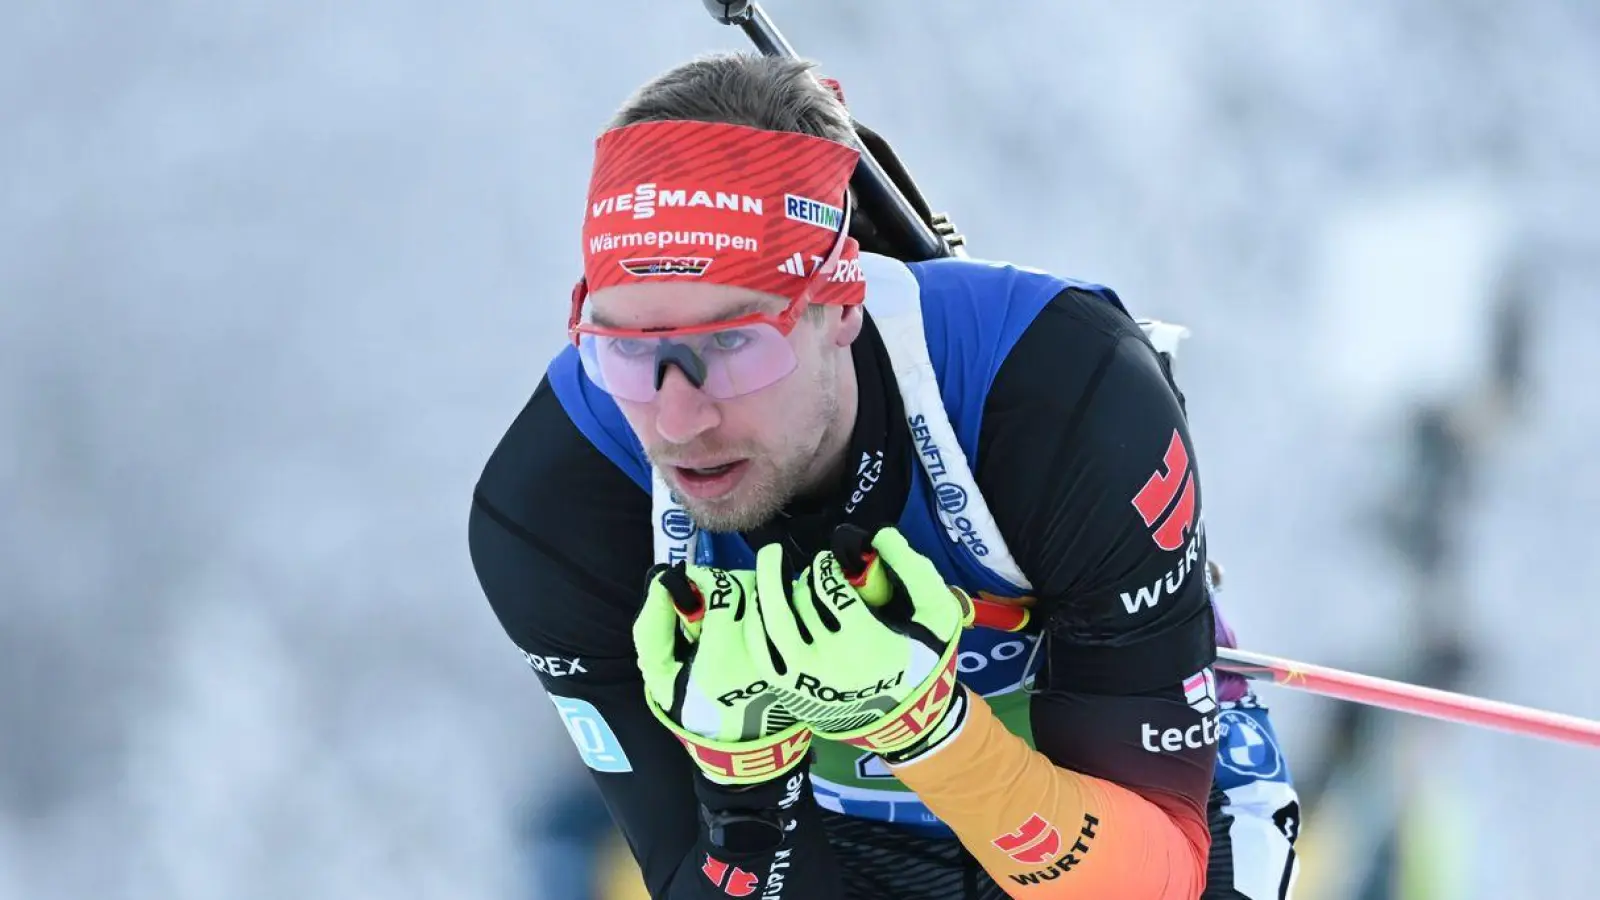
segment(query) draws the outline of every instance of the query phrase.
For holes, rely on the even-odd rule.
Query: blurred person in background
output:
[[[477,576],[503,627],[527,657],[567,725],[654,897],[1125,898],[1284,898],[1292,890],[1299,809],[1266,712],[1240,681],[1213,676],[1216,645],[1233,637],[1216,612],[1208,569],[1196,452],[1170,366],[1170,333],[1142,329],[1111,290],[997,262],[896,260],[847,189],[858,158],[850,115],[803,63],[733,53],[701,58],[660,75],[630,98],[598,141],[583,235],[585,268],[570,311],[573,345],[560,354],[485,466],[473,498],[468,535]],[[971,629],[975,598],[1030,607],[1030,625],[1016,633]]]

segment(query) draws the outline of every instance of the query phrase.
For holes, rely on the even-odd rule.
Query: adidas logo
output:
[[[801,253],[796,252],[777,267],[778,271],[787,274],[799,277],[806,277],[807,273],[804,258]]]

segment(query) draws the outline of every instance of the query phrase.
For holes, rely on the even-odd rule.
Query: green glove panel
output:
[[[782,707],[810,726],[819,735],[881,753],[905,751],[933,732],[946,715],[955,689],[957,645],[963,628],[971,622],[974,607],[965,594],[948,586],[931,561],[914,551],[896,528],[884,528],[872,536],[852,526],[842,526],[836,533],[833,551],[819,553],[808,568],[791,582],[785,577],[781,549],[775,544],[762,548],[757,557],[756,592],[760,617],[773,652],[754,661],[769,664],[764,676]],[[846,575],[846,565],[857,572],[854,580]]]
[[[802,762],[809,747],[810,733],[769,689],[770,653],[757,610],[754,572],[679,565],[652,569],[644,605],[633,626],[633,638],[649,706],[658,719],[686,746],[697,765],[711,780],[731,784],[760,782],[779,776]]]

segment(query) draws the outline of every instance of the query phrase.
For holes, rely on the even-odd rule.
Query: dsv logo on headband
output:
[[[644,257],[620,260],[619,265],[629,274],[638,277],[681,275],[701,276],[713,261],[709,258],[699,257]]]
[[[646,219],[655,216],[658,207],[669,208],[676,207],[718,209],[756,215],[764,215],[762,198],[731,192],[681,189],[660,189],[654,182],[637,185],[631,192],[600,199],[592,203],[592,218],[630,211],[633,219]]]

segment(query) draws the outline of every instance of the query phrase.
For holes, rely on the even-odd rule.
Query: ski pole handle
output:
[[[976,595],[971,595],[974,603],[974,618],[973,627],[977,627],[1009,632],[1021,631],[1031,621],[1031,611],[1028,607],[1005,604]]]

